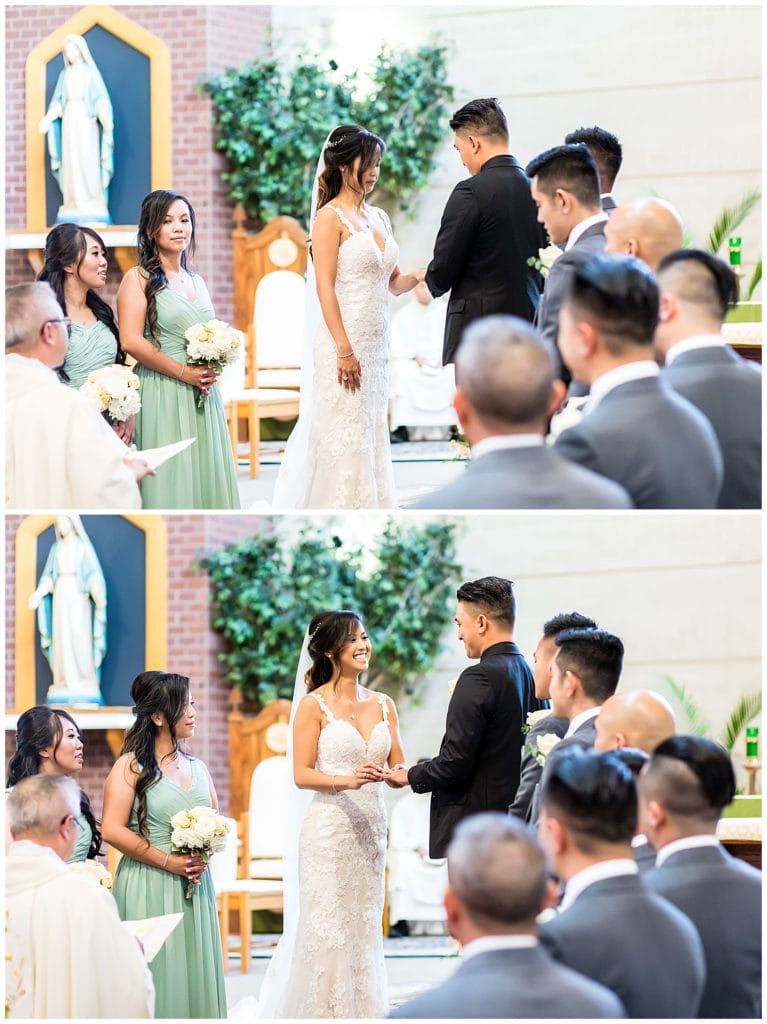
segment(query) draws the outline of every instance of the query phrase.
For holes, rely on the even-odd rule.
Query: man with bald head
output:
[[[549,416],[562,402],[565,386],[555,377],[553,359],[534,329],[522,320],[508,316],[492,316],[476,322],[467,329],[457,354],[457,389],[453,401],[464,433],[472,448],[472,459],[461,477],[415,504],[417,508],[622,508],[632,507],[624,488],[562,458],[543,441]]]
[[[730,757],[722,747],[710,740],[693,736],[677,736],[659,745],[639,776],[640,825],[658,850],[656,868],[643,876],[647,886],[673,904],[693,922],[702,941],[706,963],[706,983],[698,1015],[702,1018],[761,1018],[761,873],[743,862],[730,856],[717,841],[716,828],[723,811],[735,796],[736,782]]]
[[[614,694],[603,703],[596,721],[595,749],[603,753],[625,747],[634,747],[651,754],[657,745],[675,734],[676,730],[674,714],[667,700],[656,692],[648,690]]]
[[[683,226],[680,216],[671,204],[659,198],[647,197],[616,207],[605,225],[605,253],[616,255],[631,255],[643,261],[652,271],[656,270],[660,262],[665,256],[681,247],[683,239]]]
[[[79,508],[108,509],[133,509],[142,507],[137,481],[151,471],[145,460],[134,457],[101,416],[94,404],[78,391],[60,382],[56,371],[63,365],[68,347],[68,320],[64,315],[50,286],[42,281],[9,287],[6,291],[5,420],[6,488],[7,506],[14,508],[66,509]]]
[[[713,254],[698,249],[684,249],[672,253],[661,262],[656,274],[660,291],[660,312],[654,340],[656,356],[663,365],[661,378],[703,413],[714,429],[724,459],[724,480],[718,502],[718,508],[762,508],[762,370],[756,363],[742,358],[725,342],[721,332],[725,316],[738,300],[738,281],[728,264]]]
[[[420,995],[391,1013],[394,1018],[439,1019],[459,1018],[491,1019],[624,1017],[626,1011],[617,996],[604,987],[558,962],[538,943],[536,918],[545,905],[547,869],[543,850],[533,831],[519,822],[498,814],[484,813],[465,820],[457,828],[447,852],[449,885],[444,898],[449,933],[464,947],[460,965],[439,987]]]

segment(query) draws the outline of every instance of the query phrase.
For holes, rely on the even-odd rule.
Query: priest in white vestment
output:
[[[443,900],[448,883],[446,859],[432,859],[428,856],[431,795],[410,792],[400,799],[393,808],[390,819],[388,863],[389,907],[389,920],[392,925],[399,921],[442,922],[446,917]]]
[[[6,1015],[12,1018],[151,1019],[154,1011],[154,985],[138,943],[121,922],[114,901],[108,891],[86,875],[75,873],[65,862],[74,850],[79,827],[80,799],[78,786],[70,777],[41,774],[20,781],[8,795],[6,808],[13,841],[6,856]]]
[[[434,299],[425,284],[421,281],[413,291],[413,298],[393,315],[391,326],[391,383],[390,426],[392,431],[402,426],[429,426],[446,427],[458,423],[452,404],[455,387],[454,365],[442,366],[442,351],[447,307],[443,301]]]
[[[5,368],[6,506],[13,508],[64,509],[136,509],[142,507],[137,481],[150,470],[144,460],[129,457],[129,450],[109,426],[89,399],[60,381],[55,371],[63,364],[68,344],[67,322],[48,283],[36,282],[6,289],[6,353]]]

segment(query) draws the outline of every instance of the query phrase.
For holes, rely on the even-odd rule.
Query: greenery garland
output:
[[[388,145],[375,202],[392,211],[409,209],[414,194],[425,187],[436,165],[434,154],[447,137],[453,90],[447,79],[447,47],[426,44],[411,51],[396,52],[383,45],[368,77],[358,71],[344,72],[335,61],[300,57],[291,68],[270,52],[237,69],[229,70],[204,82],[202,88],[211,97],[216,135],[215,148],[226,156],[229,167],[221,176],[229,188],[229,199],[242,207],[258,229],[278,214],[289,215],[306,224],[310,206],[312,185],[321,146],[331,128],[341,123],[359,123],[380,135]]]

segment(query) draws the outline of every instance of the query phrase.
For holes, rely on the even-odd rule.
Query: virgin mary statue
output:
[[[50,665],[53,681],[47,695],[47,703],[74,705],[104,705],[100,687],[100,669],[106,650],[106,586],[100,563],[78,515],[58,516],[55,521],[56,540],[50,551],[37,587],[29,600],[30,607],[36,610],[42,650]]]
[[[49,107],[39,126],[40,131],[47,134],[52,172],[62,192],[63,200],[57,216],[57,223],[68,222],[106,225],[112,223],[107,206],[107,189],[113,174],[113,108],[104,82],[83,36],[71,35],[66,38],[63,49],[64,68],[59,75]]]

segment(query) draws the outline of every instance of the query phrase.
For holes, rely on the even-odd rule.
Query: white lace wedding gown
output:
[[[286,1018],[384,1018],[388,1012],[387,985],[383,953],[382,924],[387,823],[381,783],[370,783],[355,791],[315,794],[303,822],[299,842],[299,919],[293,950],[277,948],[263,987],[271,989],[267,1004],[260,1000],[259,1015]],[[391,747],[386,696],[379,696],[382,715],[366,742],[353,723],[335,718],[320,694],[313,693],[327,720],[318,740],[317,769],[328,774],[351,775],[366,760],[384,767]],[[291,962],[283,962],[287,952]]]
[[[335,289],[343,322],[351,345],[361,365],[361,387],[355,394],[339,385],[337,377],[337,349],[324,321],[320,321],[314,341],[314,375],[310,409],[301,414],[309,416],[308,453],[306,443],[289,440],[275,487],[274,507],[317,509],[375,509],[396,507],[387,414],[389,395],[389,324],[388,283],[398,258],[398,249],[385,214],[374,207],[386,236],[383,251],[371,234],[357,230],[339,208],[327,203],[350,234],[339,247]]]

